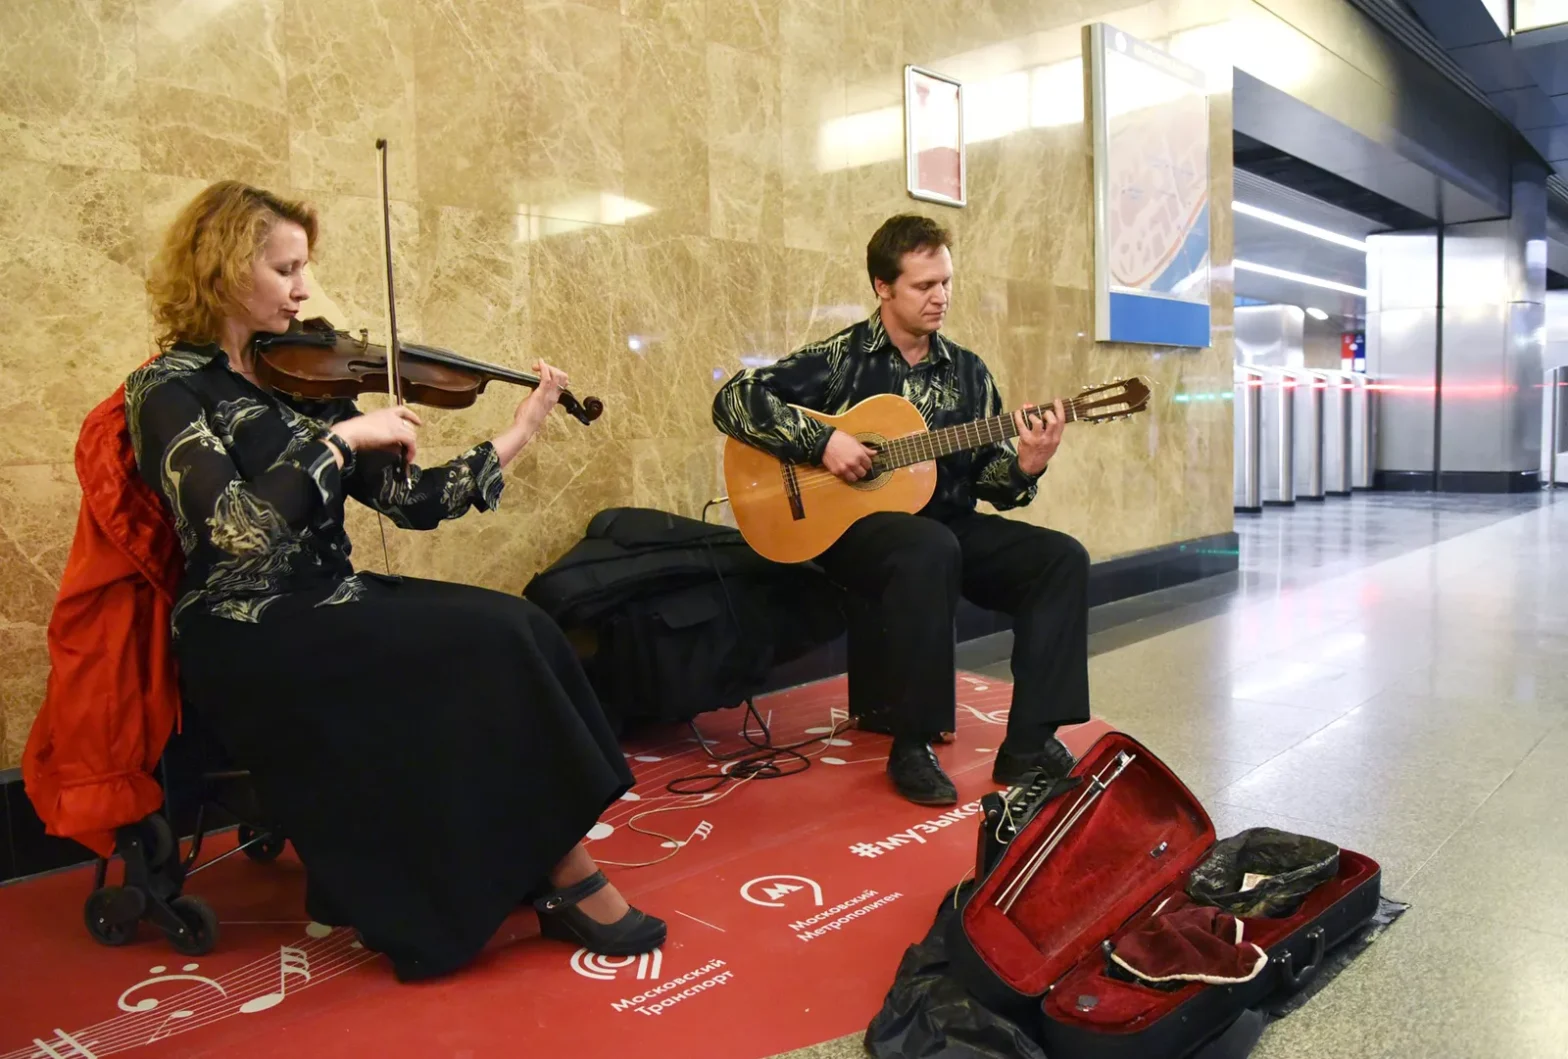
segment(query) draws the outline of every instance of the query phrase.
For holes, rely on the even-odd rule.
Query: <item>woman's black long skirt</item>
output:
[[[184,700],[238,764],[250,770],[263,809],[293,843],[307,871],[307,913],[321,923],[358,928],[367,946],[389,957],[400,980],[447,974],[471,960],[526,895],[547,888],[546,876],[634,780],[565,634],[540,610],[523,599],[475,587],[409,578],[395,583],[362,575],[368,592],[356,603],[322,606],[291,597],[276,601],[255,624],[196,614],[185,616],[177,646]]]

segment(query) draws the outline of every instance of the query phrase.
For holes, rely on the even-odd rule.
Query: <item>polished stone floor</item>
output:
[[[1568,1051],[1568,833],[1560,816],[1568,797],[1568,496],[1479,497],[1379,494],[1239,518],[1241,572],[1098,610],[1090,669],[1096,713],[1139,738],[1171,765],[1204,802],[1222,836],[1259,823],[1321,836],[1380,860],[1387,894],[1412,905],[1408,913],[1308,1005],[1271,1027],[1254,1054],[1259,1059],[1322,1057],[1457,1059],[1561,1059]],[[1005,676],[1005,637],[966,647],[965,663]],[[858,1035],[793,1054],[825,1058],[863,1055]]]

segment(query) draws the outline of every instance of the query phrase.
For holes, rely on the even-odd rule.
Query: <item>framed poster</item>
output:
[[[905,68],[905,95],[907,190],[913,198],[962,207],[965,203],[965,161],[963,131],[963,90],[960,81],[908,64]]]
[[[1192,347],[1210,346],[1210,146],[1207,83],[1204,74],[1163,51],[1101,22],[1087,26],[1093,144],[1095,236],[1096,340]]]

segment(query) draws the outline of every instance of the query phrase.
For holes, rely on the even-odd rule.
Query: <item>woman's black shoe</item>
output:
[[[539,918],[542,935],[555,940],[573,942],[593,953],[609,956],[628,956],[644,954],[657,948],[666,940],[667,924],[632,907],[617,923],[601,924],[575,906],[608,885],[608,880],[601,870],[596,872],[576,883],[551,892],[533,902]]]

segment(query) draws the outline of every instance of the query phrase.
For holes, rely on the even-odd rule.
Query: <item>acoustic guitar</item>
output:
[[[1018,429],[1011,413],[930,431],[917,407],[900,395],[884,394],[870,397],[835,417],[799,407],[801,413],[847,433],[876,451],[871,471],[860,481],[848,484],[818,465],[788,463],[733,438],[727,438],[723,462],[728,498],[742,536],[753,549],[770,560],[791,563],[811,560],[827,549],[860,517],[879,511],[919,512],[930,500],[936,487],[936,458],[1016,437]],[[1067,422],[1097,423],[1126,418],[1146,409],[1150,392],[1146,380],[1136,377],[1087,388],[1063,405]]]

